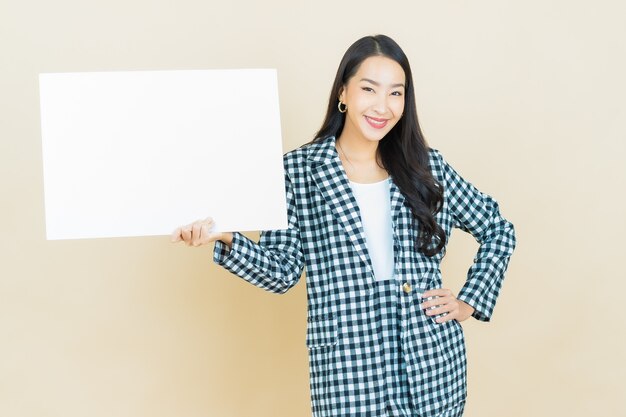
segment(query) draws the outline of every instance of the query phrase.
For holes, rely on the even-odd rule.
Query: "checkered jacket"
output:
[[[262,232],[258,244],[235,232],[230,251],[221,241],[215,244],[214,261],[254,285],[274,293],[284,293],[298,282],[306,265],[307,309],[306,343],[309,354],[311,402],[314,417],[385,416],[384,354],[372,296],[375,280],[366,245],[358,207],[335,147],[335,137],[330,137],[322,141],[304,146],[284,155],[284,162],[288,217],[288,229]],[[403,347],[411,389],[420,416],[440,416],[466,399],[466,358],[462,327],[455,319],[441,324],[419,308],[424,290],[443,287],[440,266],[444,252],[429,258],[417,250],[417,229],[411,212],[392,177],[390,189],[395,259],[395,277],[399,283],[409,283],[413,290],[401,296],[409,298],[406,328]],[[430,169],[444,189],[444,205],[435,218],[449,237],[453,226],[471,233],[480,245],[464,285],[457,296],[475,309],[473,317],[484,322],[490,320],[515,243],[514,226],[500,215],[497,203],[465,180],[444,160],[438,151],[430,149]]]

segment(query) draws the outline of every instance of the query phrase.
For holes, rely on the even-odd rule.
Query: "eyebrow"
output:
[[[380,86],[381,85],[377,82],[370,79],[364,78],[363,78],[359,81],[365,81],[370,83],[376,86]],[[406,89],[405,85],[401,83],[397,83],[399,84],[395,84],[391,85],[392,88],[401,87],[405,88]]]

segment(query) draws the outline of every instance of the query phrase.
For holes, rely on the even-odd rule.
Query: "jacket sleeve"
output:
[[[509,261],[516,245],[514,226],[501,215],[496,201],[462,178],[440,155],[444,177],[444,187],[445,197],[454,221],[454,226],[471,234],[480,245],[472,265],[469,269],[467,279],[457,297],[474,308],[473,317],[481,321],[490,321]]]
[[[288,228],[283,230],[262,231],[258,244],[239,233],[233,233],[233,239],[230,250],[227,245],[220,241],[215,242],[213,257],[214,262],[254,285],[271,292],[282,294],[286,292],[299,281],[304,267],[304,263],[297,218],[297,213],[292,184],[287,174],[285,174],[285,182],[287,206]]]

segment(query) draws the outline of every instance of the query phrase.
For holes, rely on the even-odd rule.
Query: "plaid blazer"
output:
[[[385,416],[385,396],[384,359],[372,293],[375,280],[366,245],[358,207],[335,147],[335,137],[329,137],[320,142],[306,145],[284,155],[284,162],[288,217],[288,229],[261,232],[258,244],[235,232],[230,250],[218,240],[214,250],[214,261],[255,286],[277,293],[284,293],[297,284],[306,265],[307,309],[306,345],[308,349],[312,411],[314,417]],[[410,283],[412,290],[401,295],[408,298],[407,335],[403,341],[411,392],[417,402],[413,404],[421,417],[442,415],[466,399],[466,361],[463,331],[459,322],[453,320],[439,324],[419,307],[422,293],[428,289],[443,287],[439,268],[444,252],[429,258],[416,249],[417,228],[411,212],[392,177],[390,192],[394,239],[395,277],[400,283]],[[448,236],[454,226],[470,233],[481,243],[465,282],[457,297],[475,308],[473,318],[489,322],[515,243],[514,226],[501,216],[496,202],[463,179],[442,157],[438,151],[430,149],[430,169],[444,189],[444,204],[436,219]]]

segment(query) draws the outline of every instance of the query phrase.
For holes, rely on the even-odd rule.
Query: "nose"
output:
[[[382,115],[386,113],[388,108],[388,101],[387,103],[388,98],[386,94],[379,94],[376,96],[376,100],[373,106],[373,110],[377,113]]]

